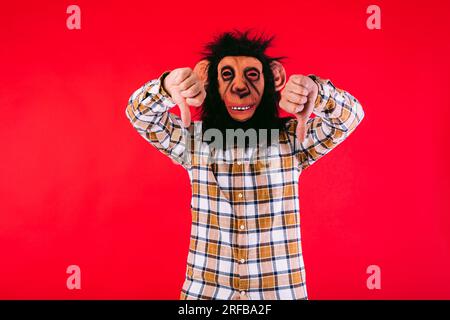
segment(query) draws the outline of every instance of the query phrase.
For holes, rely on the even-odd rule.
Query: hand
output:
[[[163,87],[180,109],[180,113],[183,125],[189,127],[191,120],[191,116],[189,106],[190,105],[197,107],[201,106],[206,96],[203,82],[199,80],[197,76],[191,68],[179,68],[172,71],[164,78]]]
[[[306,138],[307,130],[307,122],[313,110],[318,93],[318,86],[314,80],[307,76],[301,75],[292,75],[289,79],[285,87],[281,93],[280,107],[287,112],[295,115],[297,122],[296,135],[301,143]]]

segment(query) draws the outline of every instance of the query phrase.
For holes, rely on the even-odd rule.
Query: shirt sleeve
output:
[[[309,119],[307,123],[307,134],[305,140],[300,143],[295,135],[297,120],[293,119],[287,123],[289,136],[294,145],[294,152],[298,160],[302,170],[307,168],[338,145],[349,136],[364,118],[364,112],[359,102],[349,93],[343,90],[336,88],[330,80],[321,79],[313,75],[309,76],[318,84],[319,90],[313,112],[316,116]]]
[[[175,162],[184,166],[186,162],[185,155],[188,130],[182,126],[180,118],[168,111],[176,105],[162,86],[162,82],[164,78],[169,72],[164,72],[159,78],[148,82],[132,94],[128,102],[126,109],[126,115],[132,125],[142,137],[164,154],[171,158]]]

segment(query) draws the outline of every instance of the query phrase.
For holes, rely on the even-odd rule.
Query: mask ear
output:
[[[285,70],[283,66],[280,62],[276,61],[271,62],[271,67],[274,78],[275,85],[275,89],[276,91],[280,91],[282,89],[286,82],[286,74]]]
[[[208,73],[209,61],[208,61],[204,59],[204,60],[199,61],[195,66],[193,70],[193,71],[202,82],[204,83],[205,87],[207,86],[208,82],[207,83],[208,77]]]

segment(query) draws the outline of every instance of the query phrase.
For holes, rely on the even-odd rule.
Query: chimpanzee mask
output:
[[[280,119],[278,115],[278,104],[280,97],[280,92],[286,81],[285,69],[279,61],[282,58],[270,58],[265,53],[273,38],[267,39],[257,38],[249,39],[248,32],[244,33],[225,33],[213,42],[208,44],[203,59],[195,66],[194,71],[205,84],[206,96],[202,110],[203,131],[209,128],[216,128],[223,131],[229,128],[282,129],[286,119]]]

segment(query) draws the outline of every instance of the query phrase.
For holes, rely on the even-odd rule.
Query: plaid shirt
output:
[[[285,131],[280,132],[278,148],[264,159],[251,159],[247,152],[231,149],[216,156],[216,161],[205,160],[211,151],[205,141],[194,149],[196,133],[201,132],[201,122],[193,122],[189,128],[182,128],[180,117],[168,112],[175,105],[161,85],[164,74],[160,78],[150,81],[131,95],[125,114],[139,134],[159,150],[186,169],[190,178],[192,190],[191,208],[192,224],[185,279],[179,299],[307,299],[306,280],[301,244],[298,186],[300,173],[344,140],[356,127],[363,118],[364,114],[360,104],[352,95],[336,88],[330,81],[311,76],[320,87],[314,110],[315,117],[308,120],[307,138],[301,144],[295,137],[296,119],[287,121]]]

